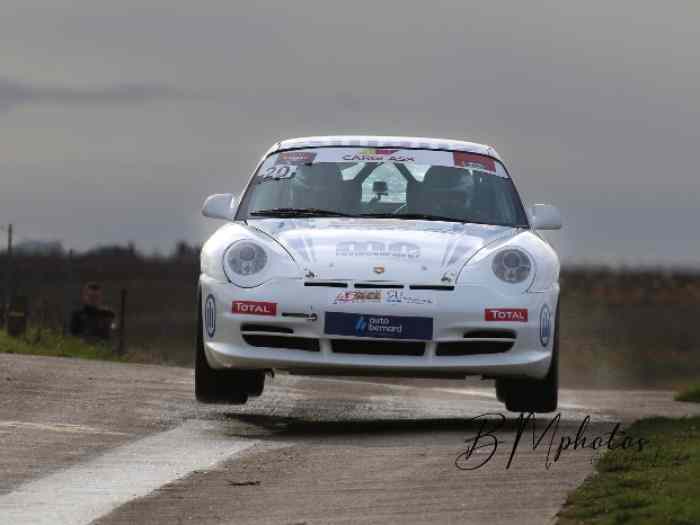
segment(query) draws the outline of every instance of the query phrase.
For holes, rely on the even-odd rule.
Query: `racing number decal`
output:
[[[211,295],[209,295],[206,300],[204,309],[205,327],[208,336],[211,338],[214,336],[216,328],[216,309],[214,297]]]
[[[294,176],[296,170],[296,166],[284,165],[274,165],[276,166],[271,166],[265,169],[265,173],[262,175],[263,179],[283,179],[290,178]]]

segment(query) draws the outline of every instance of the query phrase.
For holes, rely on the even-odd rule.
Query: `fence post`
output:
[[[5,284],[3,302],[5,317],[9,317],[10,307],[13,298],[12,295],[12,286],[13,242],[13,225],[9,224],[7,228],[7,248],[5,262]]]
[[[125,326],[127,291],[126,289],[121,289],[121,302],[120,306],[119,327],[119,339],[117,351],[117,355],[124,355],[126,346],[125,343]]]
[[[63,302],[62,334],[65,336],[70,334],[70,326],[72,314],[72,310],[74,299],[72,295],[73,291],[73,263],[74,253],[72,249],[70,249],[65,260],[64,271]]]

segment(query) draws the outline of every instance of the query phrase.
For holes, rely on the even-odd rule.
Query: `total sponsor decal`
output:
[[[491,308],[489,309],[485,309],[485,321],[497,321],[528,322],[528,309],[496,308]]]
[[[346,161],[373,162],[414,162],[416,157],[405,153],[401,154],[399,149],[377,148],[366,148],[354,152],[343,154],[342,159]]]
[[[234,301],[232,304],[232,313],[239,314],[261,315],[270,316],[275,316],[277,312],[277,303],[252,301]]]
[[[420,247],[416,244],[404,242],[395,242],[387,243],[379,241],[347,241],[339,243],[336,247],[336,256],[369,257],[391,257],[405,259],[416,259],[420,257]]]

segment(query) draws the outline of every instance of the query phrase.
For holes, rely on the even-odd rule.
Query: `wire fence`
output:
[[[574,385],[629,386],[664,387],[686,379],[700,377],[700,345],[695,327],[700,316],[700,273],[684,271],[672,272],[667,270],[623,271],[600,268],[573,268],[562,272],[561,318],[562,377],[565,384]],[[144,361],[191,365],[196,327],[196,286],[199,270],[198,248],[182,245],[169,257],[143,256],[130,247],[108,247],[82,254],[59,253],[39,255],[15,254],[12,286],[15,296],[26,297],[29,325],[67,333],[71,314],[81,306],[81,289],[86,282],[94,281],[102,285],[104,307],[114,310],[117,327],[123,321],[125,338],[120,346],[119,331],[115,332],[111,343],[116,351],[138,353]],[[0,283],[5,282],[6,253],[0,253]],[[126,293],[125,311],[121,315],[122,293]]]
[[[197,248],[182,249],[171,257],[142,256],[131,248],[111,247],[83,254],[62,253],[42,254],[14,254],[11,289],[15,310],[25,311],[28,325],[69,335],[72,315],[82,308],[81,298],[84,285],[89,282],[99,283],[102,293],[102,308],[115,314],[111,340],[115,352],[137,352],[150,355],[150,360],[185,364],[190,362],[195,330],[195,297],[199,262]],[[0,283],[4,283],[7,253],[0,255]],[[10,308],[3,317],[9,321]]]

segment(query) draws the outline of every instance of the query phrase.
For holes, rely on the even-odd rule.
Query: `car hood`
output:
[[[248,226],[273,238],[288,251],[301,267],[311,272],[319,279],[357,280],[366,281],[386,281],[421,284],[443,284],[442,277],[451,272],[455,278],[464,263],[481,249],[495,241],[515,235],[519,229],[502,226],[414,220],[333,218],[271,219],[248,220]]]

